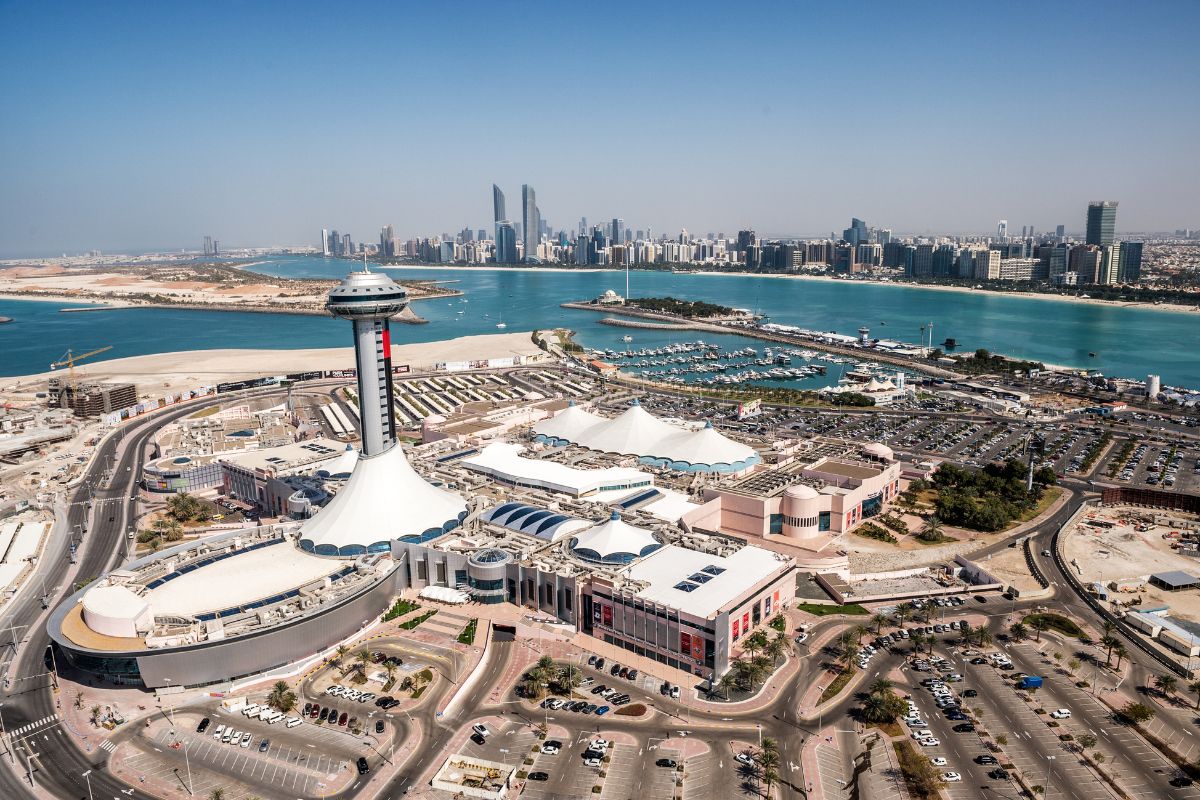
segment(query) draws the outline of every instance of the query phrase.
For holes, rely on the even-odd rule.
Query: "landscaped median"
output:
[[[834,698],[843,690],[856,674],[857,670],[853,666],[843,669],[823,691],[817,702],[818,706]]]
[[[814,603],[801,603],[797,605],[798,610],[817,616],[832,616],[837,615],[860,616],[866,616],[870,613],[867,608],[857,604],[838,605]]]

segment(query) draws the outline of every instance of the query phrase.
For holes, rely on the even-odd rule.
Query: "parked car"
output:
[[[210,725],[210,719],[206,716],[199,724],[196,730],[197,733],[204,733]]]
[[[489,729],[485,725],[481,724],[475,724],[472,728],[473,732],[481,736],[486,738],[490,733]]]
[[[1060,708],[1050,713],[1050,716],[1054,719],[1058,720],[1071,718],[1072,712],[1069,710],[1064,708]]]
[[[258,749],[260,753],[265,752],[269,749],[270,745],[270,740],[265,738],[260,741]]]
[[[348,721],[348,715],[346,712],[342,712],[338,720],[337,724],[340,726],[345,726]]]
[[[382,734],[384,731],[385,725],[383,720],[377,720],[375,726],[375,734]]]
[[[677,767],[677,763],[675,760],[668,758],[661,758],[655,762],[658,767],[674,769]]]
[[[562,742],[555,740],[546,740],[541,746],[540,750],[543,754],[552,755],[556,755],[561,752]]]
[[[542,771],[536,771],[528,774],[527,779],[533,781],[547,781],[549,778],[549,773]]]
[[[359,757],[356,764],[359,775],[367,774],[371,769],[365,757]]]

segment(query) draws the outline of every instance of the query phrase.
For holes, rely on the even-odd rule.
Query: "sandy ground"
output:
[[[1019,546],[1005,549],[977,562],[980,566],[1006,585],[1015,586],[1023,595],[1041,590],[1041,588],[1029,571],[1025,560],[1023,548]]]
[[[1145,580],[1151,573],[1178,570],[1195,575],[1200,574],[1200,560],[1178,555],[1161,536],[1180,527],[1151,525],[1149,530],[1137,532],[1132,525],[1139,520],[1150,521],[1156,516],[1185,521],[1189,516],[1173,512],[1169,514],[1151,512],[1144,509],[1103,508],[1086,517],[1118,523],[1112,529],[1099,529],[1077,522],[1063,539],[1064,557],[1083,581],[1108,583],[1118,580]],[[1114,593],[1114,597],[1127,601],[1141,595],[1144,606],[1169,605],[1173,616],[1200,621],[1200,591],[1163,592],[1146,584],[1138,593]]]
[[[94,381],[135,382],[141,393],[157,396],[164,392],[253,377],[314,370],[346,369],[354,366],[353,347],[287,350],[243,349],[202,350],[137,356],[93,363],[75,370],[81,378]],[[442,341],[392,346],[393,365],[409,365],[415,370],[430,368],[439,362],[537,355],[543,352],[532,343],[531,331],[463,337]],[[0,390],[13,392],[43,390],[51,372],[37,375],[0,379]]]

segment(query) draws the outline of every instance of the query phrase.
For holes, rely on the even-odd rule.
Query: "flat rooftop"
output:
[[[753,546],[746,546],[726,557],[673,545],[665,545],[624,570],[623,574],[630,579],[646,582],[650,585],[636,593],[641,598],[672,607],[701,618],[711,618],[742,595],[790,566],[790,558]]]
[[[881,469],[864,465],[850,463],[842,461],[827,460],[809,467],[812,470],[827,473],[857,480],[865,480],[880,474]]]
[[[323,438],[318,438],[275,447],[247,450],[222,455],[220,460],[237,465],[248,470],[272,470],[278,472],[285,472],[318,463],[341,455],[346,449],[346,444]]]

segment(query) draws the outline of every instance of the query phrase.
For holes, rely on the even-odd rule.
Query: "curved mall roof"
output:
[[[401,446],[397,444],[379,455],[360,458],[347,483],[330,502],[301,528],[300,545],[303,550],[321,555],[351,556],[371,552],[387,552],[393,539],[417,542],[432,539],[458,526],[466,514],[466,501],[457,495],[434,486],[417,474],[410,465]]]
[[[761,459],[752,448],[732,440],[712,428],[711,424],[694,431],[660,420],[649,413],[635,400],[629,409],[611,420],[571,405],[553,418],[538,423],[534,429],[539,436],[552,441],[573,443],[598,451],[639,456],[643,463],[658,465],[681,471],[702,472],[736,472],[756,463]]]
[[[518,502],[507,502],[485,512],[481,518],[487,522],[547,541],[554,541],[570,532],[582,529],[588,525],[586,521],[557,512]]]
[[[351,445],[347,444],[343,453],[317,470],[317,474],[335,478],[345,478],[351,475],[358,462],[359,454]]]
[[[613,564],[628,564],[659,549],[663,545],[649,531],[629,524],[620,519],[619,513],[614,511],[610,519],[579,534],[571,543],[571,550],[577,556],[585,560]]]

